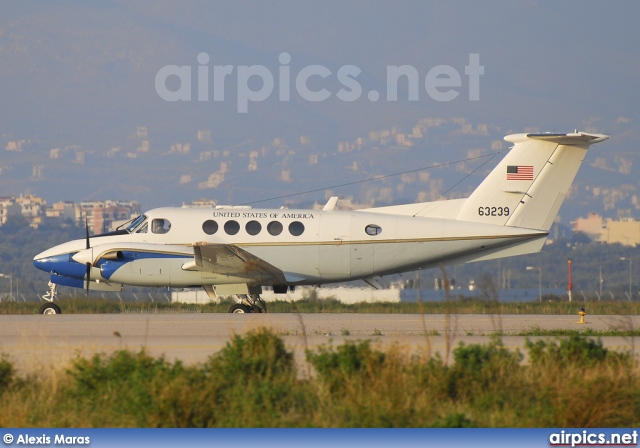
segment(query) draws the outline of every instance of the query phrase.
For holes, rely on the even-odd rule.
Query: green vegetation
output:
[[[5,356],[0,357],[0,394],[12,383],[15,372],[13,366]]]
[[[588,315],[640,315],[640,302],[614,301],[602,301],[570,303],[566,301],[558,301],[507,303],[477,299],[454,298],[448,301],[415,303],[401,302],[345,304],[335,299],[308,299],[295,302],[282,301],[268,302],[269,313],[371,313],[394,314],[483,314],[490,315],[523,314],[576,315],[581,306],[586,306]],[[211,303],[202,305],[160,302],[126,302],[115,299],[65,297],[57,302],[65,314],[148,313],[227,313],[230,306],[230,302]],[[32,314],[37,313],[40,305],[35,302],[1,302],[0,307],[0,314]]]
[[[527,340],[526,344],[532,363],[538,363],[556,365],[593,366],[604,362],[611,359],[615,364],[627,363],[631,360],[629,354],[610,351],[604,348],[602,343],[599,339],[595,341],[579,335],[571,335],[569,338],[560,340],[558,344],[550,344],[546,341],[540,340],[533,342]]]
[[[439,357],[411,353],[399,345],[382,352],[369,341],[349,341],[339,346],[325,346],[305,354],[315,374],[301,378],[293,357],[279,337],[268,330],[260,329],[234,338],[220,351],[203,364],[189,366],[140,352],[118,351],[110,355],[95,355],[89,359],[78,357],[67,366],[24,377],[17,375],[8,359],[0,357],[0,427],[414,427],[637,427],[640,423],[640,368],[631,354],[613,352],[603,347],[600,341],[577,335],[558,340],[527,342],[529,362],[523,364],[523,354],[506,349],[498,337],[485,344],[461,344],[453,350],[453,362],[449,366]]]
[[[618,329],[596,330],[585,328],[580,330],[572,329],[541,329],[538,325],[528,330],[516,332],[510,335],[515,336],[575,336],[582,335],[580,336],[603,337],[607,336],[614,337],[636,337],[640,336],[640,329],[634,329],[630,328],[626,329]]]
[[[41,295],[46,291],[46,287],[49,277],[46,273],[37,270],[33,265],[33,256],[49,248],[66,241],[81,238],[84,230],[77,227],[71,222],[56,223],[42,226],[38,229],[32,229],[23,217],[9,217],[5,225],[0,226],[0,273],[13,276],[13,293],[16,297],[18,292],[26,297],[35,297],[38,291]],[[9,294],[10,284],[7,279],[2,279],[0,290],[0,298]]]
[[[242,426],[281,426],[289,424],[288,409],[294,407],[302,390],[297,389],[293,355],[285,350],[283,341],[264,329],[244,337],[236,336],[224,349],[203,366],[187,367],[179,361],[172,363],[162,358],[152,358],[143,351],[136,353],[120,351],[110,356],[96,355],[90,360],[77,358],[65,375],[70,379],[68,398],[74,411],[88,412],[89,421],[81,423],[100,427],[105,421],[114,426],[147,426],[196,427],[219,426],[231,427]],[[73,426],[77,423],[67,422]]]

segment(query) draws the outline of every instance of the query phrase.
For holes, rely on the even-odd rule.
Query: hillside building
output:
[[[573,231],[578,231],[587,234],[592,240],[612,244],[617,243],[628,246],[635,246],[640,244],[640,220],[632,218],[625,218],[616,220],[609,218],[604,218],[596,213],[591,213],[587,218],[579,218],[572,222]]]

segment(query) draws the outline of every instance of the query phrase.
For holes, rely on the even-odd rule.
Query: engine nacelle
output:
[[[125,257],[122,251],[118,250],[118,251],[108,253],[102,256],[101,258],[105,260],[113,260],[111,261],[121,260]]]

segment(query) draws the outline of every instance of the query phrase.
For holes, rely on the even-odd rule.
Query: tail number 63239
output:
[[[484,207],[479,207],[478,212],[479,216],[509,216],[510,212],[509,207],[491,207],[488,206]]]

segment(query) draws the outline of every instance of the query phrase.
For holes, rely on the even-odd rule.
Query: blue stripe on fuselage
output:
[[[34,260],[34,266],[38,269],[46,272],[58,274],[66,277],[83,279],[86,274],[86,266],[75,261],[71,258],[73,254],[68,253],[50,257]]]
[[[33,261],[35,268],[69,280],[60,280],[68,283],[68,282],[74,279],[84,281],[86,274],[86,265],[77,262],[71,257],[76,253],[67,253],[39,259]],[[100,259],[95,265],[102,268],[102,276],[107,279],[118,269],[127,263],[132,261],[144,259],[164,259],[183,258],[187,260],[192,258],[192,256],[157,252],[147,252],[123,251],[123,258],[119,260],[110,260]],[[52,278],[52,282],[62,284],[62,283]],[[65,283],[66,286],[72,286]]]

